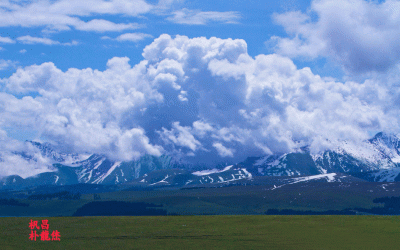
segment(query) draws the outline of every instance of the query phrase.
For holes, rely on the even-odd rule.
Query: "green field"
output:
[[[0,218],[0,249],[163,249],[398,249],[400,244],[400,216],[252,216],[248,216],[193,216],[105,217],[52,217],[48,218],[30,217],[14,217]],[[36,242],[28,240],[30,231],[28,225],[31,219],[38,220],[49,219],[50,231],[57,230],[61,233],[61,242],[42,242],[39,237]]]

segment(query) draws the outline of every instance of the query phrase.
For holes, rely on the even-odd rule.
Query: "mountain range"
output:
[[[393,182],[400,181],[400,141],[399,137],[380,132],[370,139],[364,142],[362,146],[354,145],[345,141],[340,142],[332,149],[313,154],[306,146],[295,152],[254,157],[249,157],[244,161],[232,165],[208,169],[196,170],[168,155],[156,156],[146,155],[137,160],[124,162],[114,161],[103,155],[93,154],[85,156],[58,152],[51,144],[27,141],[39,150],[42,156],[50,159],[53,163],[51,167],[52,171],[39,174],[25,179],[17,175],[10,175],[0,180],[0,189],[22,189],[28,187],[47,185],[68,185],[81,183],[94,184],[149,187],[166,186],[173,186],[184,187],[208,185],[229,185],[237,183],[254,184],[263,177],[285,178],[291,182],[295,182],[299,180],[306,180],[343,181],[343,178],[377,182]],[[15,153],[30,160],[35,160],[26,153]]]

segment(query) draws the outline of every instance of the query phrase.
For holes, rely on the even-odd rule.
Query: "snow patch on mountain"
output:
[[[373,181],[380,182],[392,182],[396,181],[396,179],[400,174],[400,168],[394,168],[396,169],[384,170],[380,170],[371,174],[373,179]]]
[[[167,174],[164,179],[163,179],[160,181],[150,184],[150,186],[158,184],[164,184],[162,183],[168,184],[170,183],[166,181],[170,176]]]
[[[240,169],[243,171],[248,179],[252,179],[252,177],[253,177],[251,173],[247,171],[248,170],[244,168]]]
[[[258,166],[267,165],[271,167],[275,167],[279,165],[280,165],[281,162],[283,158],[285,158],[287,154],[282,154],[284,155],[269,155],[261,158],[257,160],[254,164],[254,166]]]
[[[216,169],[205,170],[193,172],[192,174],[197,176],[201,176],[208,175],[212,174],[225,172],[229,170],[234,166],[232,165],[226,167],[222,170]]]
[[[288,183],[277,186],[275,184],[274,187],[269,190],[272,190],[283,187],[284,186],[298,183],[302,182],[306,182],[314,180],[323,179],[325,178],[327,182],[332,182],[336,181],[335,175],[336,176],[337,174],[336,173],[332,173],[328,174],[324,174],[309,176],[294,178],[290,179]],[[339,179],[338,181],[340,181]]]
[[[96,169],[103,163],[106,159],[104,156],[100,161],[96,162],[93,169],[95,170]]]
[[[104,179],[110,175],[116,168],[120,166],[121,162],[115,162],[109,170],[104,174],[103,174],[94,181],[93,182],[94,184],[98,184],[104,181]]]
[[[336,180],[335,179],[336,173],[332,173],[328,174],[322,174],[318,175],[310,176],[296,178],[292,179],[295,181],[289,184],[293,184],[306,181],[318,179],[326,178],[328,182],[332,182]]]

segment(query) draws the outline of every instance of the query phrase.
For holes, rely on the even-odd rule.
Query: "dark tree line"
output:
[[[91,202],[84,205],[75,212],[72,216],[148,216],[167,215],[167,212],[165,210],[161,209],[162,205],[158,205],[140,202],[134,202],[112,201],[94,201],[96,202]]]
[[[264,214],[271,215],[354,215],[360,213],[364,214],[389,215],[400,215],[400,197],[383,197],[381,198],[377,198],[372,201],[375,203],[380,203],[385,205],[382,207],[374,207],[369,209],[363,208],[358,208],[339,210],[317,211],[312,211],[310,210],[304,211],[288,209],[284,209],[280,210],[276,209],[270,209]]]
[[[50,200],[54,199],[65,200],[79,200],[81,196],[81,194],[79,193],[71,193],[67,191],[63,191],[63,192],[54,193],[46,194],[36,194],[28,196],[28,199],[31,200]]]
[[[11,198],[12,199],[0,199],[0,205],[3,206],[22,206],[26,207],[30,205],[26,203],[22,203],[16,200]]]
[[[372,201],[375,203],[383,203],[385,209],[396,210],[400,211],[400,197],[384,197],[382,198],[377,198]]]

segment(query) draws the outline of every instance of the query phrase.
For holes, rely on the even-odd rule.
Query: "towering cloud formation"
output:
[[[51,62],[19,69],[10,77],[1,81],[5,84],[6,92],[0,93],[0,127],[20,127],[38,131],[38,137],[62,145],[75,152],[92,152],[105,154],[113,159],[130,160],[145,154],[159,155],[164,153],[173,154],[195,163],[212,163],[224,160],[236,161],[248,156],[291,151],[303,145],[311,145],[311,150],[318,151],[334,146],[335,141],[345,139],[356,143],[369,137],[368,132],[381,130],[398,131],[398,111],[389,108],[397,101],[398,93],[375,80],[368,80],[363,83],[349,82],[343,83],[325,79],[313,74],[309,68],[298,69],[290,59],[275,54],[252,57],[248,55],[246,42],[240,39],[196,38],[190,39],[184,36],[161,35],[143,50],[144,60],[131,67],[128,57],[109,59],[106,71],[72,68],[63,73]]]

